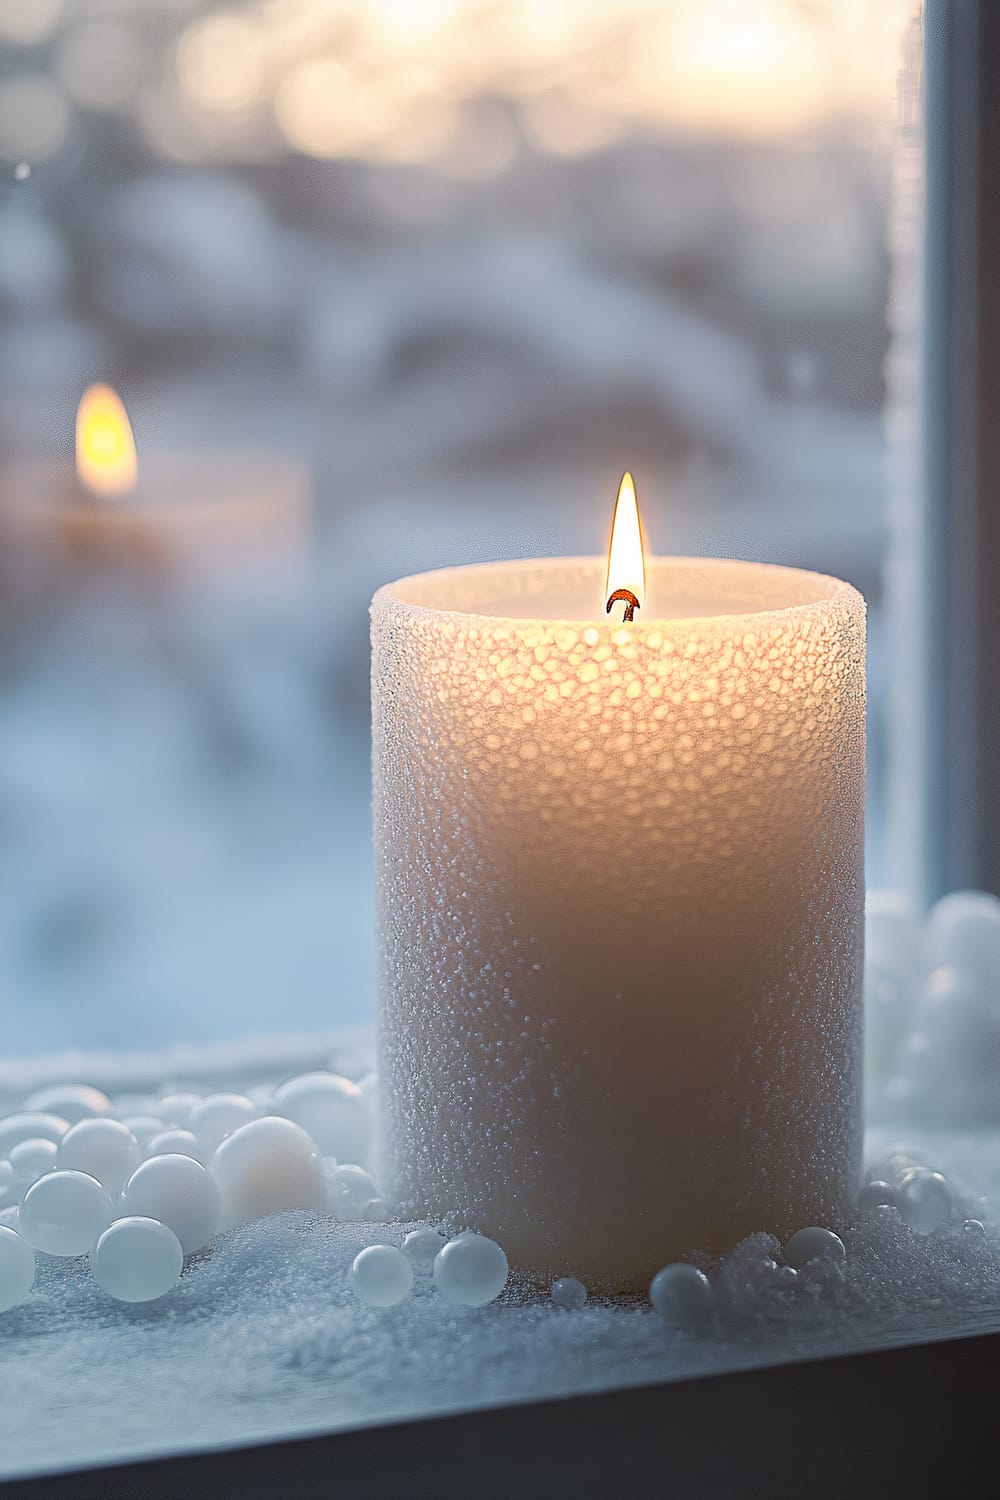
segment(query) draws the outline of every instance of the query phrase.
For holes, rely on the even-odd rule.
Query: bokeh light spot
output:
[[[129,98],[136,86],[142,70],[142,56],[138,43],[129,29],[112,21],[93,21],[74,27],[63,39],[56,58],[58,76],[72,99],[81,106],[96,111],[114,111]]]
[[[9,156],[22,159],[29,165],[48,159],[56,153],[65,141],[69,125],[70,111],[63,93],[42,75],[25,73],[12,76],[0,83],[0,137],[4,150]]]
[[[289,71],[279,89],[274,102],[275,119],[287,142],[300,151],[321,158],[365,157],[400,126],[408,99],[400,94],[397,80],[390,74],[363,75],[350,72],[337,58],[327,56],[303,61]]]
[[[526,136],[538,148],[550,154],[561,156],[585,155],[608,146],[621,137],[624,129],[624,121],[614,114],[586,106],[564,93],[549,93],[525,101],[522,106],[522,119]]]
[[[177,50],[177,70],[182,88],[197,105],[221,111],[238,111],[259,102],[264,90],[266,34],[257,22],[250,17],[233,13],[220,13],[196,22],[181,38]]]
[[[0,0],[0,39],[15,45],[34,46],[46,41],[55,31],[65,7],[65,0]]]

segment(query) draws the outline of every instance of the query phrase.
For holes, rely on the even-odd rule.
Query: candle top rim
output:
[[[865,610],[865,599],[852,584],[828,574],[776,564],[698,556],[664,556],[646,557],[650,594],[659,595],[673,572],[673,598],[684,598],[684,586],[698,585],[720,591],[712,606],[639,616],[626,627],[604,615],[599,600],[607,559],[599,556],[574,556],[471,563],[407,575],[379,587],[373,599],[372,610],[388,607],[414,617],[519,626],[569,627],[596,626],[641,634],[653,628],[706,621],[713,625],[735,619],[795,618],[846,607]],[[574,577],[580,590],[593,579],[593,610],[542,612],[547,588],[569,579]],[[496,586],[525,584],[524,601],[532,607],[522,613],[490,608],[488,581]],[[460,583],[467,583],[475,605],[476,583],[485,607],[420,597],[439,588],[445,597]],[[761,592],[761,602],[748,601],[747,591]],[[704,605],[703,596],[695,595],[694,603]]]

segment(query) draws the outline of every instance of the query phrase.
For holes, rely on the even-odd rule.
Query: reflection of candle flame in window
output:
[[[95,384],[87,389],[80,401],[76,421],[76,472],[81,485],[101,499],[121,498],[133,491],[137,480],[137,455],[131,426],[121,400],[111,388],[102,384]]]
[[[644,552],[640,520],[634,484],[631,474],[626,471],[621,481],[614,513],[606,579],[605,596],[608,612],[616,595],[625,603],[625,619],[632,619],[635,610],[645,603],[645,575]]]

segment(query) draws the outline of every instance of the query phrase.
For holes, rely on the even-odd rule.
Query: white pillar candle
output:
[[[679,558],[647,560],[644,603],[631,624],[609,623],[603,609],[604,561],[584,558],[477,565],[414,576],[380,589],[373,602],[374,810],[378,892],[382,1185],[405,1215],[472,1225],[499,1240],[515,1265],[543,1276],[570,1273],[611,1286],[644,1286],[658,1267],[698,1248],[716,1253],[754,1230],[786,1236],[806,1223],[842,1224],[859,1175],[864,762],[864,600],[850,585],[819,574],[743,562]]]
[[[310,516],[309,480],[300,462],[269,452],[214,450],[144,455],[139,462],[125,409],[111,389],[98,385],[84,394],[77,420],[75,466],[53,459],[27,461],[0,469],[0,559],[4,580],[14,592],[32,592],[48,581],[83,580],[108,574],[145,581],[152,578],[183,584],[238,582],[259,575],[278,577],[300,567],[306,554]]]

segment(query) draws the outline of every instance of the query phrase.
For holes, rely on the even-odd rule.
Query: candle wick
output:
[[[624,601],[625,607],[623,618],[623,623],[629,623],[634,621],[634,613],[636,609],[641,607],[638,598],[629,589],[621,588],[614,591],[607,601],[606,612],[610,613],[614,603],[619,600]]]

